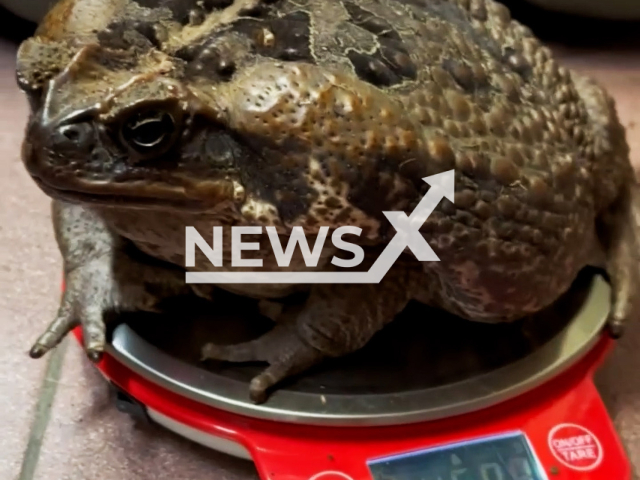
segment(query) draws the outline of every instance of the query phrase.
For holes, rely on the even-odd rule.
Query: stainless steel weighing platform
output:
[[[123,364],[151,381],[185,397],[227,411],[256,418],[313,425],[393,425],[444,418],[494,405],[533,389],[576,363],[594,346],[604,328],[610,305],[610,286],[596,271],[584,270],[569,291],[552,307],[536,315],[513,324],[491,325],[468,322],[420,305],[410,305],[398,319],[376,335],[364,349],[349,356],[327,362],[280,386],[263,405],[254,405],[248,399],[248,383],[265,364],[229,364],[222,362],[199,363],[199,349],[205,342],[235,343],[252,339],[269,329],[273,323],[258,314],[257,303],[230,294],[214,306],[203,301],[189,301],[190,314],[186,311],[184,298],[167,305],[167,314],[130,314],[121,316],[113,330],[108,352]]]

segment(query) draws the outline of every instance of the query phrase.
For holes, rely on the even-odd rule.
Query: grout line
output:
[[[32,480],[35,474],[36,468],[39,458],[44,436],[49,421],[54,398],[57,389],[61,374],[64,355],[67,349],[68,340],[66,339],[56,348],[50,352],[45,371],[44,378],[41,384],[34,416],[29,435],[27,446],[24,453],[21,469],[17,480]]]

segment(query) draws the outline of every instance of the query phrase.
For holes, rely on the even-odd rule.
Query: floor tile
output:
[[[46,362],[32,360],[26,355],[32,342],[53,316],[57,307],[57,296],[59,289],[60,263],[49,220],[49,202],[25,172],[19,158],[21,134],[27,112],[26,101],[16,86],[14,64],[15,46],[4,42],[0,42],[0,152],[0,289],[0,398],[0,423],[4,429],[0,441],[0,479],[17,478]]]
[[[40,459],[34,480],[149,480],[257,480],[255,469],[250,462],[223,455],[182,439],[178,436],[154,426],[141,428],[128,416],[118,411],[115,407],[106,382],[84,356],[79,345],[73,339],[65,358],[63,373],[54,402],[50,422],[43,445]]]

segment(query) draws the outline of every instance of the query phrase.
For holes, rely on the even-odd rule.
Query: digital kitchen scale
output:
[[[190,301],[191,315],[178,301],[163,314],[124,314],[110,333],[109,348],[97,367],[117,390],[119,409],[142,416],[202,445],[253,461],[262,480],[631,480],[631,467],[592,378],[614,343],[603,330],[610,306],[610,286],[596,271],[584,270],[573,286],[553,307],[525,321],[501,326],[467,322],[424,306],[412,305],[359,352],[322,365],[279,387],[262,406],[249,402],[248,382],[265,364],[199,363],[199,349],[205,342],[235,343],[255,337],[270,328],[270,322],[256,314],[257,306],[247,300],[232,297],[221,306]],[[75,335],[82,342],[80,328]]]

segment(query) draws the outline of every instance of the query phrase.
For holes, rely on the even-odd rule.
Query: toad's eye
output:
[[[154,151],[164,149],[174,136],[176,126],[173,118],[169,113],[161,111],[148,111],[136,115],[127,121],[123,126],[121,131],[122,139],[133,149],[141,153],[149,153],[149,151]]]

